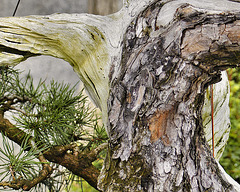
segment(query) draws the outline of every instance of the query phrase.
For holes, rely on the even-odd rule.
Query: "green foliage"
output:
[[[79,181],[74,182],[71,188],[71,192],[98,192],[97,190],[90,186],[87,182],[82,179],[77,180]]]
[[[0,181],[7,178],[11,179],[13,178],[24,177],[27,179],[33,179],[37,174],[38,166],[36,165],[41,164],[41,163],[37,161],[36,160],[35,156],[39,154],[41,152],[39,149],[35,148],[30,148],[30,150],[25,150],[30,147],[29,146],[27,142],[27,137],[23,142],[19,151],[15,150],[15,148],[12,141],[7,140],[2,134],[2,148],[0,148],[0,175],[2,175],[2,179]],[[44,151],[44,148],[40,149]]]
[[[4,113],[8,111],[12,112],[14,124],[17,128],[27,135],[20,146],[16,148],[16,144],[14,144],[2,134],[2,148],[0,148],[0,182],[9,182],[20,177],[24,179],[31,180],[38,174],[42,167],[42,163],[37,160],[38,155],[48,148],[61,145],[77,144],[79,151],[94,148],[107,141],[108,137],[103,126],[99,124],[99,118],[94,109],[89,108],[87,98],[83,94],[83,90],[78,93],[76,91],[76,84],[74,87],[53,81],[48,85],[41,79],[36,86],[30,74],[27,75],[25,79],[20,79],[19,72],[12,68],[4,67],[0,67],[0,112]],[[76,177],[67,169],[57,164],[51,163],[54,170],[50,177],[31,190],[36,191],[42,191],[46,190],[53,191],[60,191],[65,187],[67,191],[70,191],[71,185]],[[94,163],[99,170],[103,161],[104,151],[99,157],[98,161]],[[29,146],[29,137],[36,147]]]
[[[229,137],[228,143],[226,147],[220,162],[224,168],[227,172],[229,174],[239,183],[240,183],[240,134],[240,69],[231,69],[228,71],[229,77],[231,90],[230,97],[230,111],[231,127],[231,131]]]
[[[50,85],[45,85],[44,81],[40,80],[40,81],[35,88],[32,77],[28,74],[25,80],[19,78],[19,72],[11,69],[2,70],[2,76],[3,80],[0,84],[0,94],[1,92],[0,102],[4,103],[11,98],[13,101],[11,108],[14,111],[19,113],[13,117],[16,122],[16,126],[31,134],[35,139],[36,141],[40,141],[46,145],[50,146],[59,145],[65,145],[80,139],[85,136],[92,137],[91,141],[101,137],[100,140],[106,140],[107,138],[104,128],[98,124],[99,117],[96,115],[95,110],[93,110],[88,106],[86,96],[83,95],[83,90],[76,94],[75,86],[70,89],[70,85],[66,85],[62,83],[51,81]]]

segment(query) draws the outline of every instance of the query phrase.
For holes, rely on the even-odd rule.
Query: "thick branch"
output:
[[[27,137],[26,133],[25,133],[20,129],[16,128],[9,120],[4,118],[3,116],[4,115],[0,113],[0,131],[5,135],[11,140],[18,144],[20,147],[21,145],[24,140],[24,138],[27,138],[26,135]],[[31,146],[30,140],[33,138],[31,136],[29,139],[29,146]]]
[[[100,152],[107,147],[107,144],[103,144],[94,149],[90,151],[80,152],[75,152],[76,145],[71,144],[64,146],[56,146],[46,150],[43,154],[39,156],[41,162],[46,162],[44,158],[49,161],[56,163],[65,167],[69,170],[73,172],[73,174],[77,175],[83,178],[92,186],[97,189],[97,179],[99,174],[99,170],[95,168],[91,163],[96,160],[99,153]],[[0,129],[7,137],[21,146],[22,143],[26,135],[22,130],[17,128],[8,120],[1,117],[0,120]],[[37,182],[41,182],[45,178],[47,173],[50,174],[51,170],[48,164],[43,164],[43,169],[40,173],[39,177],[30,182],[26,180],[26,184],[22,179],[17,180],[17,184],[13,183],[8,183],[9,187],[26,185],[29,187],[23,187],[30,190],[30,186],[34,186]],[[28,141],[31,147],[32,136],[30,137]]]
[[[115,50],[119,41],[115,37],[117,33],[111,32],[112,25],[115,21],[110,17],[106,17],[82,14],[54,14],[56,15],[44,16],[37,16],[6,18],[0,18],[0,65],[15,65],[28,58],[28,57],[40,55],[48,55],[62,59],[70,63],[81,79],[87,91],[94,102],[103,112],[103,116],[106,115],[107,108],[106,103],[109,88],[108,81],[108,75],[110,64],[110,56]]]
[[[98,169],[95,168],[92,164],[92,162],[96,160],[99,152],[106,148],[106,144],[101,145],[96,149],[92,149],[92,151],[87,151],[79,152],[74,149],[75,147],[74,145],[60,146],[56,146],[49,149],[48,151],[44,152],[44,156],[50,161],[56,163],[65,167],[69,170],[74,174],[79,176],[83,178],[92,186],[97,189],[97,179],[100,173]]]
[[[10,182],[0,182],[0,186],[6,187],[10,187],[10,188],[18,190],[19,189],[23,189],[24,191],[28,191],[32,188],[46,179],[50,176],[53,170],[53,168],[49,165],[48,165],[46,160],[45,159],[43,155],[40,155],[38,158],[42,164],[42,169],[39,173],[39,175],[32,180],[29,180],[23,179],[20,177]]]
[[[29,190],[36,185],[44,180],[52,174],[53,169],[48,163],[47,165],[47,161],[45,158],[42,154],[39,154],[38,158],[41,163],[43,163],[42,166],[42,170],[40,171],[38,176],[32,180],[26,180],[21,178],[15,179],[11,182],[1,182],[0,185],[4,187],[7,186],[14,189],[22,189],[27,191]],[[0,131],[10,139],[15,142],[20,146],[26,137],[27,134],[25,133],[21,130],[17,128],[8,120],[3,118],[2,114],[0,114]],[[25,150],[29,150],[30,149],[32,137],[31,136],[28,140],[29,146],[30,147]]]
[[[73,66],[80,76],[96,104],[102,109],[110,138],[110,147],[108,156],[101,178],[101,188],[106,191],[132,191],[141,190],[178,191],[234,190],[234,188],[224,176],[212,156],[204,137],[201,112],[205,91],[208,85],[220,81],[220,70],[239,65],[239,15],[240,5],[237,1],[219,0],[205,0],[201,1],[193,0],[158,1],[152,0],[124,0],[125,7],[118,13],[109,17],[100,17],[77,15],[57,15],[46,17],[29,17],[13,19],[0,19],[0,44],[6,47],[7,52],[1,51],[2,56],[1,65],[10,62],[17,63],[26,58],[26,51],[35,54],[47,54],[65,59]],[[69,159],[75,159],[74,154],[60,153],[56,158],[57,162],[62,155],[63,164],[70,163]],[[82,41],[82,36],[87,38]],[[70,18],[66,21],[65,16]]]

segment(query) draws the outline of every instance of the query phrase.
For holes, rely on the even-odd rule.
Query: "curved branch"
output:
[[[96,155],[94,159],[88,155],[89,151],[85,152],[74,152],[74,146],[56,146],[52,148],[44,153],[44,156],[50,161],[56,163],[65,167],[69,170],[74,174],[79,176],[86,180],[90,185],[96,189],[97,189],[97,180],[100,173],[99,170],[92,165],[92,160],[96,160]]]
[[[9,182],[0,182],[0,186],[7,187],[17,190],[19,189],[23,189],[24,191],[28,191],[32,188],[46,179],[50,176],[53,171],[53,169],[48,163],[47,165],[47,161],[43,155],[41,155],[38,158],[39,160],[42,164],[42,170],[40,171],[38,176],[31,180],[22,179],[21,177],[17,178],[18,179],[13,179],[13,181]]]
[[[77,73],[84,84],[87,91],[98,108],[99,107],[106,115],[107,102],[107,98],[109,87],[108,77],[111,59],[112,54],[117,47],[116,43],[120,42],[115,37],[117,33],[112,31],[112,26],[115,20],[109,17],[98,16],[83,14],[56,14],[48,16],[38,16],[18,17],[0,18],[0,65],[15,65],[33,56],[44,55],[48,55],[62,59],[68,62]]]
[[[50,165],[46,164],[46,161],[44,157],[42,156],[40,156],[39,159],[43,164],[42,165],[42,170],[40,171],[38,176],[31,180],[22,179],[21,177],[17,178],[10,182],[0,182],[0,186],[4,187],[8,187],[16,190],[21,189],[25,190],[23,191],[28,191],[32,188],[46,179],[50,176],[53,170],[53,169]]]
[[[10,183],[6,182],[0,183],[0,186],[8,186],[12,188],[17,189],[23,188],[24,190],[28,190],[34,186],[38,183],[47,178],[48,175],[52,173],[52,168],[48,164],[44,163],[48,161],[51,162],[56,163],[63,166],[69,170],[74,174],[79,176],[86,180],[90,185],[97,189],[97,179],[100,173],[99,170],[92,165],[92,162],[96,160],[99,153],[107,147],[107,144],[103,144],[92,150],[91,151],[75,152],[76,144],[71,144],[64,146],[55,146],[41,153],[39,157],[40,162],[43,162],[43,168],[41,172],[40,170],[39,176],[35,178],[31,181],[23,180],[21,177]],[[15,142],[20,146],[27,134],[20,129],[16,128],[9,120],[5,119],[0,114],[0,130],[10,139]],[[29,137],[28,142],[31,147],[31,141],[34,137]],[[30,151],[30,148],[25,149]],[[71,153],[67,152],[70,151]]]
[[[50,176],[53,170],[53,169],[48,163],[47,165],[48,162],[43,155],[44,154],[39,154],[38,158],[39,160],[42,164],[42,170],[40,171],[38,176],[31,180],[27,180],[20,177],[16,179],[13,176],[13,181],[9,182],[2,182],[1,181],[0,186],[6,187],[7,186],[14,189],[22,189],[27,191]],[[15,142],[20,146],[21,146],[25,139],[27,135],[25,132],[15,127],[9,120],[5,119],[4,119],[2,114],[0,114],[0,131],[10,139]],[[31,141],[34,138],[30,137],[29,138],[28,140],[29,146],[26,150],[30,150],[30,146],[32,146]]]
[[[239,45],[240,39],[238,34],[240,30],[239,19],[240,4],[234,1],[222,0],[205,0],[201,1],[193,0],[159,1],[157,6],[159,9],[152,15],[152,9],[137,18],[146,5],[154,6],[155,0],[124,0],[125,6],[120,12],[108,17],[104,17],[87,15],[74,15],[60,14],[42,17],[37,16],[18,18],[6,18],[0,19],[0,65],[4,65],[10,62],[16,64],[29,57],[44,54],[50,55],[61,58],[69,62],[77,72],[84,83],[96,105],[100,107],[103,112],[105,125],[108,121],[107,115],[110,110],[110,123],[114,125],[123,119],[114,119],[117,117],[115,113],[119,112],[119,100],[125,97],[125,91],[121,84],[116,88],[116,99],[111,105],[117,107],[107,110],[107,103],[109,96],[109,77],[113,80],[110,88],[117,77],[123,77],[121,67],[125,64],[134,70],[136,69],[133,59],[141,59],[143,64],[145,58],[140,58],[140,52],[136,53],[131,53],[137,41],[137,48],[144,44],[150,46],[147,41],[149,37],[154,43],[158,37],[159,43],[155,46],[160,46],[160,56],[165,57],[163,54],[167,53],[173,57],[169,57],[166,63],[170,62],[171,58],[176,63],[176,55],[182,59],[184,65],[188,65],[195,69],[197,68],[209,78],[206,82],[205,87],[200,86],[201,82],[195,76],[191,86],[196,85],[199,89],[195,93],[202,93],[202,90],[209,84],[216,83],[219,79],[219,71],[228,67],[239,66],[239,60],[240,50]],[[158,121],[156,119],[165,117],[172,112],[170,109],[164,113],[156,113],[149,125],[154,131]],[[127,143],[116,150],[123,150],[120,154],[114,153],[115,156],[119,155],[126,159],[132,151],[126,149],[132,147],[132,143]],[[142,85],[138,92],[140,96],[128,117],[136,110],[138,110],[146,89]],[[111,138],[118,137],[124,134],[126,126],[130,130],[130,123],[112,131]],[[129,48],[123,58],[121,56],[123,38]],[[69,162],[68,159],[75,158],[73,154],[63,154],[65,163]],[[133,138],[130,133],[126,133],[126,137],[121,137],[128,142]],[[183,100],[188,99],[191,94],[192,88],[184,95]],[[132,99],[131,88],[127,102],[131,103]],[[130,26],[133,19],[136,19],[132,30]],[[121,59],[126,61],[129,56],[132,56],[126,64]],[[168,78],[162,80],[168,81],[172,71],[170,71]],[[163,137],[164,131],[156,138]],[[127,28],[129,33],[124,36]],[[162,72],[157,67],[155,71]],[[146,181],[150,176],[146,174]],[[145,20],[145,16],[151,18]],[[122,123],[129,122],[128,119]],[[148,69],[142,73],[145,74]],[[166,139],[165,144],[169,142]],[[192,160],[187,162],[191,164]],[[125,79],[127,83],[129,79]],[[149,83],[153,83],[149,79]],[[109,129],[107,132],[111,133]]]

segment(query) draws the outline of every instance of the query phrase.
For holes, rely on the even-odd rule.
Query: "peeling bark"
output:
[[[240,187],[229,179],[213,157],[204,134],[203,120],[207,119],[205,114],[206,108],[202,112],[207,86],[221,81],[221,71],[231,67],[239,66],[240,20],[240,5],[238,1],[220,0],[131,0],[124,0],[124,7],[116,14],[104,17],[89,15],[72,15],[62,14],[43,17],[6,18],[0,19],[0,65],[16,64],[32,55],[45,54],[64,59],[72,65],[86,86],[93,100],[102,110],[104,120],[110,140],[109,149],[105,163],[99,178],[99,188],[104,191],[239,191]],[[226,122],[223,118],[218,125],[218,129],[229,130],[228,116]],[[222,132],[218,135],[219,141],[226,143],[228,133]],[[220,92],[215,91],[215,98],[227,97],[227,93],[216,95]],[[223,115],[218,110],[216,116],[220,119]],[[228,106],[225,101],[221,108]],[[221,154],[221,146],[218,154]],[[210,127],[206,126],[207,132]]]
[[[164,29],[156,25],[156,20],[163,5],[159,2],[151,5],[138,16],[127,29],[124,40],[123,55],[121,64],[116,75],[110,79],[110,96],[108,102],[110,129],[110,149],[100,178],[99,185],[103,191],[236,191],[221,172],[211,152],[204,135],[201,110],[204,102],[204,94],[208,85],[221,81],[221,70],[239,65],[239,43],[240,38],[237,31],[240,30],[239,22],[240,14],[207,14],[188,4],[184,4],[177,9],[172,23]]]

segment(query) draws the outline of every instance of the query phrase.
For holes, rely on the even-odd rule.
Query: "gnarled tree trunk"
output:
[[[238,32],[240,28],[238,19],[239,13],[220,14],[216,12],[210,14],[199,8],[189,4],[179,4],[176,10],[169,10],[168,4],[164,5],[161,1],[152,4],[138,15],[128,27],[124,37],[121,65],[115,67],[110,73],[110,94],[108,102],[108,108],[110,136],[109,151],[99,184],[103,191],[235,191],[221,172],[209,148],[204,135],[201,110],[204,102],[204,93],[208,86],[221,80],[221,75],[220,71],[232,66],[237,66],[239,59],[239,46],[240,40]],[[162,19],[163,11],[173,11],[173,19],[168,23]],[[171,9],[175,6],[176,1],[172,3]]]
[[[51,55],[68,61],[79,75],[97,106],[101,108],[109,137],[109,150],[99,180],[99,189],[105,191],[238,191],[240,187],[229,179],[212,155],[204,134],[202,109],[206,90],[208,86],[221,80],[221,71],[239,65],[240,41],[240,3],[227,0],[204,0],[200,1],[192,0],[161,0],[125,0],[123,9],[112,16],[74,15],[56,15],[45,17],[6,18],[0,19],[0,64],[16,64],[29,57],[41,54]],[[229,129],[229,119],[223,117],[218,129]],[[219,141],[225,143],[227,135],[221,134]],[[228,115],[227,111],[218,115],[223,116]]]

